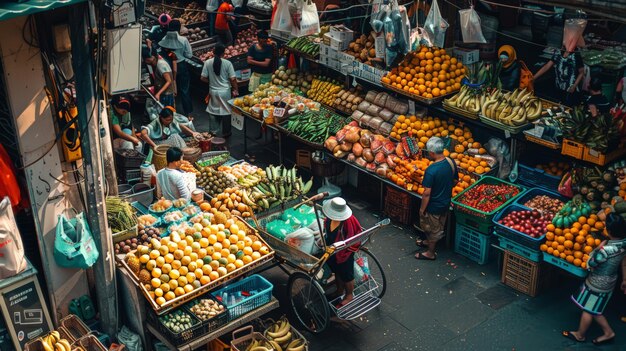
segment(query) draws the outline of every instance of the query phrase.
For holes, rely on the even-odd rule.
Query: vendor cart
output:
[[[323,252],[320,257],[310,255],[269,234],[264,227],[269,221],[281,215],[281,210],[271,213],[265,213],[259,218],[255,218],[256,226],[259,234],[272,248],[275,253],[275,266],[280,267],[289,277],[287,288],[291,309],[303,327],[314,333],[320,333],[328,327],[331,316],[331,310],[341,320],[353,320],[363,315],[379,305],[386,290],[386,280],[382,265],[366,245],[373,234],[380,228],[390,223],[390,219],[385,219],[379,222],[372,227],[344,241],[337,242],[328,246],[321,239]],[[336,307],[344,296],[337,297],[329,302],[326,297],[326,290],[321,282],[322,272],[325,264],[332,255],[344,250],[355,250],[354,246],[358,246],[355,252],[355,262],[361,262],[365,268],[364,279],[355,283],[354,296],[352,301],[340,307]],[[320,207],[315,204],[328,194],[324,193],[314,196],[294,206],[295,209],[305,203],[312,203],[314,208]],[[319,228],[323,227],[316,209],[316,217]]]

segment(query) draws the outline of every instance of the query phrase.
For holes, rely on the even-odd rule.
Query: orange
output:
[[[581,216],[580,218],[579,216],[578,222],[581,224],[586,224],[587,220],[587,218],[583,216]]]
[[[547,251],[545,251],[549,254],[551,254],[555,251],[554,250],[552,247],[548,247]]]
[[[589,246],[585,246],[584,248],[584,252],[588,254],[592,252],[593,251],[593,247]]]
[[[579,251],[575,251],[577,252],[574,252],[574,257],[577,259],[581,259],[583,257],[583,253]]]
[[[542,244],[540,247],[540,250],[545,252],[546,250],[547,252],[548,246],[546,244]]]
[[[558,250],[554,250],[552,254],[554,255],[552,256],[559,257],[560,257],[560,252]]]
[[[582,262],[580,266],[581,268],[586,269],[586,262]]]
[[[557,249],[559,245],[560,244],[556,241],[553,241],[551,245],[551,246],[553,249]]]
[[[581,235],[578,235],[576,238],[576,242],[581,244],[585,243],[585,237]]]
[[[554,239],[554,233],[552,231],[548,231],[546,234],[546,240],[549,241],[553,241]]]
[[[564,236],[558,236],[556,239],[556,240],[559,244],[563,244],[565,240]]]
[[[573,261],[573,264],[578,267],[580,267],[582,263],[581,259],[577,258],[576,257]]]
[[[594,227],[595,229],[600,230],[604,229],[604,223],[600,221],[596,221],[598,222],[595,222]]]
[[[593,237],[588,237],[586,240],[587,246],[591,246],[595,245],[595,241]]]
[[[566,240],[563,245],[564,245],[564,247],[569,249],[573,248],[573,242],[570,240]]]

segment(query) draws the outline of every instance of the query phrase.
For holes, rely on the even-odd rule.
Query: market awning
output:
[[[86,1],[87,0],[30,0],[25,2],[9,1],[4,1],[0,2],[0,20],[5,20],[17,17],[55,9],[61,7]]]

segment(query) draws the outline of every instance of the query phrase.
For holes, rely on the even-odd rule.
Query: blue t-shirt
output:
[[[455,181],[458,177],[458,173],[454,161],[451,163],[455,165],[453,170],[450,163],[445,159],[430,165],[425,172],[424,178],[422,183],[423,187],[432,189],[431,190],[430,200],[426,209],[429,214],[440,215],[446,213],[449,209],[452,193],[452,189],[454,185]]]

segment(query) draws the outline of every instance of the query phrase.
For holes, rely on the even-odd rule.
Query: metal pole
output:
[[[97,303],[103,330],[107,334],[113,336],[117,333],[117,298],[114,261],[112,255],[112,238],[108,234],[104,188],[103,165],[100,145],[99,122],[100,113],[97,98],[94,89],[100,82],[96,79],[93,64],[93,60],[87,27],[88,23],[88,7],[85,2],[71,7],[69,19],[72,48],[72,63],[75,74],[75,79],[77,94],[78,124],[82,130],[87,130],[81,136],[81,145],[84,162],[84,168],[87,203],[86,215],[95,242],[100,253],[100,257],[93,267],[96,279]]]

